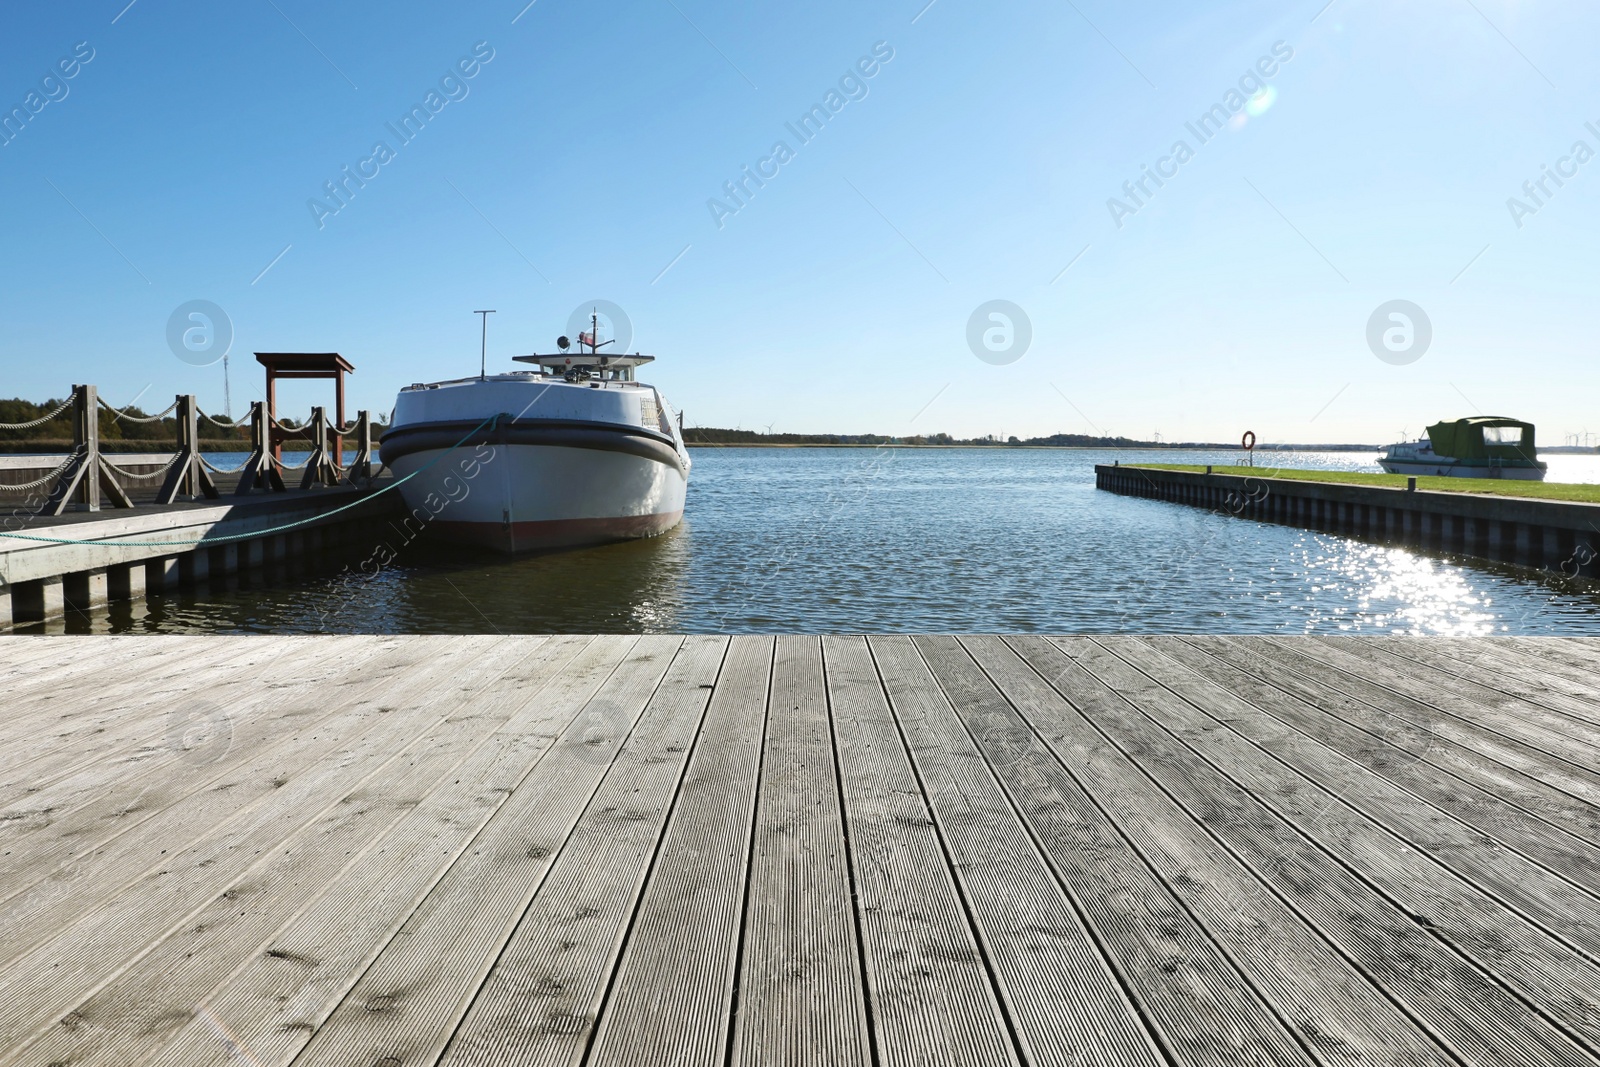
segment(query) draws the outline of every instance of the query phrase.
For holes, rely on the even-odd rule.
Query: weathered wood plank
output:
[[[1100,1067],[1276,1064],[1537,1067],[1600,1061],[1600,754],[1600,642],[1577,640],[1064,639],[1018,638],[347,638],[41,638],[0,668],[18,694],[0,713],[0,1065],[419,1067],[440,1062],[702,1067],[768,1061]],[[171,758],[167,706],[189,695],[227,707],[231,746],[217,762]]]
[[[683,639],[670,637],[602,637],[561,676],[540,703],[559,736],[488,820],[439,851],[434,862],[398,868],[380,862],[357,869],[273,939],[271,954],[258,957],[214,992],[203,1007],[149,1063],[174,1067],[231,1062],[211,1029],[218,1022],[265,1063],[374,1063],[393,1053],[404,1063],[431,1063],[468,1007],[610,765],[617,748],[633,729]],[[319,958],[324,964],[311,970],[294,961]],[[390,1050],[360,1058],[377,1043]]]
[[[1202,731],[1197,749],[1259,796],[1418,923],[1494,976],[1512,993],[1529,1000],[1556,1023],[1600,1049],[1600,973],[1594,950],[1600,903],[1496,842],[1442,817],[1438,809],[1386,781],[1376,780],[1369,753],[1359,748],[1340,755],[1276,717],[1289,714],[1288,698],[1248,686],[1242,678],[1211,682],[1160,649],[1187,645],[1127,640],[1103,643],[1131,666],[1276,759],[1263,761],[1222,731]],[[1295,777],[1296,771],[1325,791],[1307,790]]]
[[[730,1064],[807,1065],[821,1054],[842,1067],[871,1063],[870,1041],[835,760],[819,638],[781,635],[777,640],[757,808]]]
[[[1172,1056],[1185,1063],[1214,1065],[1315,1063],[1230,960],[1096,804],[1093,795],[1111,791],[1153,791],[1132,769],[1102,762],[1093,791],[1085,788],[1033,731],[1017,709],[1055,705],[1061,698],[998,637],[967,637],[960,642],[972,659],[963,659],[950,639],[918,639],[926,650],[939,649],[941,654],[927,656],[938,680],[1031,828],[1045,855]],[[1060,738],[1064,749],[1081,751],[1091,730]]]
[[[714,687],[702,736],[697,743],[596,1032],[587,1062],[593,1067],[724,1067],[733,1022],[733,993],[774,646],[772,637],[736,636]]]
[[[1395,761],[1415,764],[1417,773],[1444,787],[1455,778],[1500,798],[1587,845],[1600,839],[1600,774],[1593,783],[1580,776],[1556,780],[1571,787],[1565,790],[1543,777],[1551,765],[1514,749],[1505,750],[1500,761],[1434,727],[1442,717],[1423,706],[1413,705],[1427,726],[1296,672],[1279,662],[1282,657],[1262,655],[1259,642],[1225,638],[1190,639],[1160,643],[1161,650],[1195,669],[1214,661],[1219,671],[1240,670],[1297,702],[1397,750],[1396,754],[1380,761],[1386,766]],[[1197,659],[1184,655],[1186,647],[1196,648],[1205,658]],[[1348,731],[1331,724],[1324,728],[1349,737]],[[1395,695],[1389,706],[1393,707],[1406,699]]]
[[[345,677],[334,690],[355,696],[390,673],[426,660],[429,644],[400,647],[353,667],[351,654],[367,642],[359,640],[329,644],[308,660],[292,684],[266,685],[255,674],[229,675],[205,689],[204,704],[163,710],[159,703],[143,713],[160,727],[159,743],[143,742],[68,774],[30,796],[25,803],[0,808],[0,819],[11,827],[0,860],[0,902],[20,893],[52,870],[51,864],[89,855],[182,799],[208,789],[233,789],[228,773],[273,751],[342,710],[342,702],[329,700],[330,684],[342,671]],[[227,799],[234,807],[244,804],[242,792],[231,793]]]
[[[15,742],[0,753],[0,804],[12,804],[80,768],[121,753],[134,754],[140,747],[159,748],[164,742],[170,716],[178,707],[209,700],[196,691],[195,678],[218,680],[233,672],[246,673],[259,666],[264,673],[282,653],[271,644],[241,645],[217,642],[199,649],[186,662],[170,661],[143,663],[80,689],[39,695],[34,713],[9,716],[5,728]]]
[[[869,640],[891,703],[918,772],[1024,1057],[1032,1064],[1119,1067],[1164,1064],[1165,1059],[1115,975],[1037,849],[910,638],[874,637]]]
[[[439,1063],[466,1067],[514,1062],[526,1065],[574,1065],[582,1061],[610,977],[674,801],[727,647],[727,637],[689,636],[631,736],[617,754],[610,770],[452,1037]]]
[[[158,647],[169,657],[181,658],[198,651],[214,639],[196,635],[170,635],[152,639],[145,636],[85,636],[72,638],[71,656],[62,656],[68,645],[60,640],[10,636],[0,639],[0,689],[8,695],[7,708],[0,716],[0,722],[9,722],[18,710],[39,706],[35,698],[42,693],[77,688],[82,681],[104,678],[124,665],[138,663],[147,670],[153,653]],[[70,714],[73,708],[57,706],[55,714]]]
[[[1576,671],[1577,680],[1567,677],[1570,670],[1564,656],[1552,648],[1541,660],[1529,662],[1515,648],[1491,640],[1468,644],[1445,638],[1423,640],[1383,637],[1374,640],[1374,646],[1406,663],[1421,663],[1450,675],[1458,675],[1481,687],[1548,707],[1567,716],[1574,730],[1592,741],[1600,741],[1600,681],[1587,669]]]
[[[1146,646],[1152,654],[1177,662],[1290,727],[1427,802],[1425,824],[1434,828],[1441,811],[1514,853],[1525,856],[1579,888],[1600,885],[1600,809],[1495,764],[1444,739],[1392,719],[1379,724],[1378,732],[1361,729],[1300,696],[1261,679],[1256,673],[1207,653],[1216,643],[1202,649],[1179,641]],[[1254,641],[1229,643],[1232,659],[1268,670],[1261,657],[1253,655]],[[1394,733],[1410,734],[1412,746],[1395,745]],[[1264,728],[1265,722],[1251,715],[1240,724]],[[1414,827],[1398,831],[1404,839],[1416,840]],[[1512,881],[1521,888],[1525,882],[1520,872]]]
[[[1114,743],[1098,724],[1137,711],[1043,637],[1006,640],[1057,694],[1030,693],[1026,716],[1060,760],[1081,775],[1121,830],[1173,893],[1244,974],[1305,1047],[1327,1063],[1455,1064],[1459,1061],[1320,934],[1319,930],[1233,852],[1221,847],[1198,816],[1148,776],[1136,757]],[[1147,784],[1133,787],[1141,775]]]
[[[142,952],[212,899],[266,851],[349,799],[368,778],[391,768],[404,751],[450,714],[437,709],[425,683],[449,677],[472,652],[445,647],[424,670],[398,680],[380,698],[390,710],[358,704],[302,739],[293,754],[281,752],[242,773],[251,781],[268,783],[260,798],[236,812],[227,808],[228,793],[210,790],[169,810],[175,814],[169,826],[153,819],[77,864],[7,907],[24,921],[8,921],[0,930],[0,1047],[8,1047],[99,985],[107,959],[123,959]],[[50,983],[37,983],[38,974],[51,974]]]
[[[1298,651],[1304,644],[1251,643],[1257,660],[1280,668],[1269,678],[1276,687],[1331,708],[1345,705],[1324,704],[1322,694],[1327,691],[1344,694],[1376,710],[1380,716],[1373,721],[1373,731],[1404,744],[1415,754],[1429,750],[1432,736],[1480,754],[1505,767],[1544,782],[1590,804],[1600,803],[1600,771],[1557,759],[1527,743],[1502,734],[1333,666]],[[1184,639],[1213,654],[1238,645],[1225,639],[1188,637]]]
[[[1288,641],[1272,638],[1273,643],[1290,646],[1337,669],[1369,680],[1506,737],[1514,738],[1583,769],[1600,765],[1600,747],[1571,732],[1569,718],[1547,708],[1482,687],[1463,678],[1418,665],[1411,668],[1376,649],[1364,650],[1364,646],[1345,647],[1330,639]]]
[[[1070,639],[1057,642],[1074,660],[1115,691],[1142,714],[1120,713],[1095,720],[1118,746],[1134,755],[1141,767],[1212,830],[1219,844],[1240,856],[1373,981],[1465,1058],[1477,1064],[1584,1063],[1590,1060],[1583,1048],[1444,941],[1425,923],[1388,901],[1367,882],[1325,852],[1273,809],[1299,801],[1299,793],[1317,791],[1312,803],[1327,804],[1326,795],[1301,777],[1272,782],[1273,760],[1217,725],[1092,640]],[[1208,758],[1213,746],[1228,746],[1229,762],[1221,769]]]
[[[37,1062],[124,1064],[137,1061],[151,1046],[180,1027],[242,963],[273,949],[275,937],[296,923],[359,867],[435,866],[437,855],[454,850],[493,813],[554,740],[539,694],[592,640],[556,637],[544,645],[539,638],[517,639],[512,667],[404,754],[404,773],[388,775],[364,788],[357,803],[342,805],[271,850],[192,917],[122,969],[108,964],[102,987],[64,1015],[73,1025],[52,1025],[9,1056],[0,1052],[0,1064]],[[295,961],[302,967],[318,968],[333,962],[326,956]]]
[[[958,1065],[1019,1063],[1006,1020],[920,785],[913,770],[865,638],[823,638],[823,648],[857,900],[856,915],[862,934],[872,1022],[879,1063],[891,1067],[943,1064]]]

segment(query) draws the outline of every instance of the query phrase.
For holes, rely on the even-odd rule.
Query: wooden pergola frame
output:
[[[345,375],[354,372],[355,368],[337,352],[319,353],[274,353],[256,352],[256,360],[266,368],[266,386],[267,412],[272,427],[277,421],[276,394],[276,382],[280,379],[332,379],[335,383],[336,398],[333,441],[328,442],[334,447],[336,462],[342,465],[342,441],[337,438],[337,428],[345,426]],[[283,435],[274,427],[271,431],[271,441],[274,460],[281,462]]]

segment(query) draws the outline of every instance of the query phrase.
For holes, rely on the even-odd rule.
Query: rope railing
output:
[[[244,533],[213,538],[204,536],[197,540],[174,541],[92,540],[50,537],[45,535],[0,531],[0,537],[51,544],[109,547],[175,547],[194,549],[272,536],[328,519],[368,503],[374,498],[396,490],[405,483],[425,473],[467,445],[468,441],[483,430],[495,428],[503,416],[498,414],[486,419],[468,432],[453,445],[422,467],[361,498],[324,513],[279,526]]]
[[[134,416],[121,409],[114,407],[101,398],[98,405],[111,413],[117,420],[141,424],[150,424],[160,422],[169,415],[177,408],[178,403],[175,399],[173,404],[158,414],[146,417]]]
[[[81,450],[74,450],[60,465],[47,474],[31,482],[13,485],[0,485],[0,493],[10,493],[27,492],[45,486],[58,478],[70,468],[81,456]]]
[[[228,419],[218,419],[209,415],[202,410],[197,409],[197,416],[202,419],[218,427],[238,429],[249,425],[251,421],[249,417],[239,421],[232,421]]]
[[[21,431],[35,428],[54,420],[72,408],[77,399],[76,392],[53,411],[46,415],[28,422],[15,424],[0,424],[0,430],[9,431]]]
[[[364,410],[349,424],[333,424],[323,407],[313,407],[311,417],[304,425],[289,427],[270,415],[266,403],[252,403],[249,417],[238,421],[214,417],[201,410],[193,395],[179,395],[169,407],[154,415],[136,415],[101,400],[95,385],[75,385],[70,399],[30,422],[0,425],[0,431],[36,428],[68,414],[72,418],[73,450],[52,469],[22,484],[0,486],[0,493],[26,493],[46,488],[50,496],[39,514],[57,516],[73,505],[98,512],[102,501],[121,508],[135,507],[124,485],[160,481],[154,503],[159,506],[198,496],[216,500],[220,494],[212,474],[239,476],[232,493],[242,497],[257,491],[285,492],[284,472],[303,472],[299,487],[347,485],[369,489],[382,463],[376,463],[371,418]],[[113,462],[103,453],[97,412],[102,410],[127,423],[158,424],[171,417],[176,424],[177,451],[157,469],[142,472]],[[201,421],[232,431],[249,427],[250,451],[243,465],[221,467],[202,453],[208,442],[200,437]],[[310,453],[299,463],[283,463],[284,446]],[[350,463],[343,462],[350,439],[356,441]]]
[[[243,472],[250,464],[249,460],[237,467],[229,468],[223,468],[214,464],[201,455],[200,462],[210,471],[215,474],[235,474]]]
[[[142,474],[132,472],[112,462],[108,459],[104,460],[106,466],[120,476],[133,481],[152,481],[165,476],[168,472],[180,462],[183,457],[181,453],[175,455],[157,471]]]

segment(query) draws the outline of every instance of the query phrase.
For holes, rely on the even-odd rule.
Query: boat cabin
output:
[[[634,381],[634,368],[653,361],[655,357],[641,354],[625,355],[607,355],[590,352],[580,352],[549,355],[528,355],[512,357],[517,362],[538,365],[542,374],[559,375],[570,381],[587,380],[630,382]]]
[[[1434,453],[1440,456],[1504,462],[1536,462],[1535,429],[1533,424],[1503,417],[1480,416],[1438,423],[1428,426],[1427,433]]]

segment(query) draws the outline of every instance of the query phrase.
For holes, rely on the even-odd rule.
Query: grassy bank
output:
[[[1417,488],[1421,490],[1543,499],[1600,504],[1600,485],[1490,479],[1475,479],[1431,476],[1417,476]],[[1274,478],[1331,483],[1378,486],[1405,489],[1408,476],[1395,474],[1277,468],[1263,464],[1255,466],[1212,466],[1214,474],[1261,478]],[[1205,473],[1206,466],[1175,464],[1138,464],[1153,469]]]

